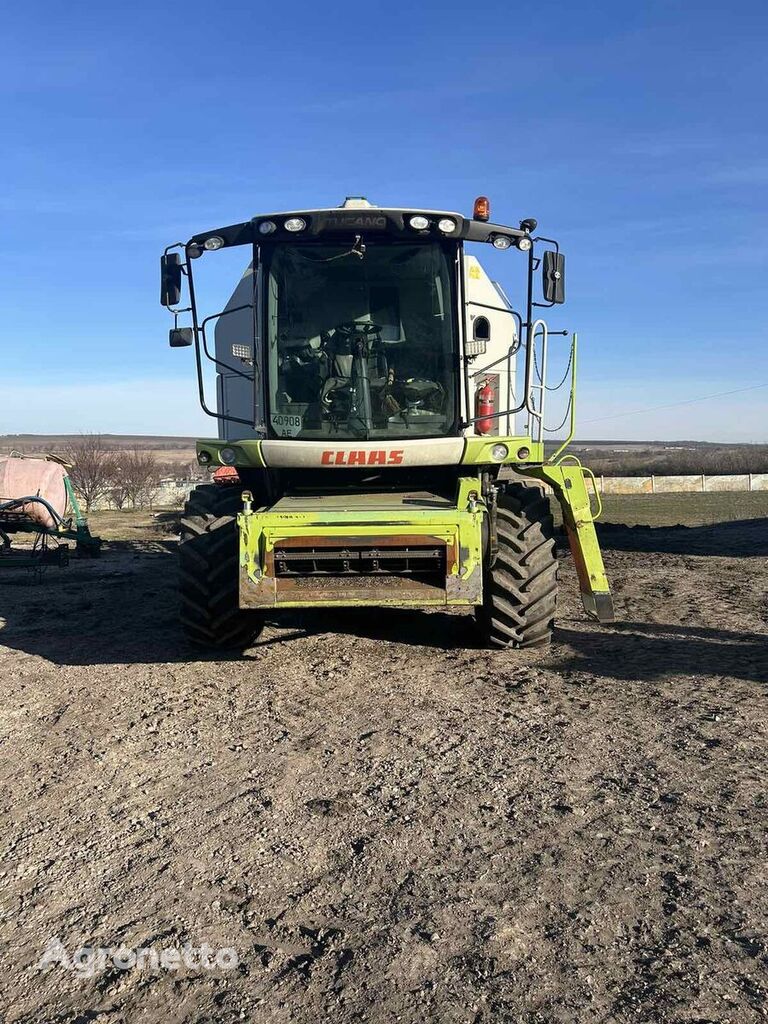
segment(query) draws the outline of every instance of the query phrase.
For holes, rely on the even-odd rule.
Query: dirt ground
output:
[[[468,615],[349,610],[297,615],[274,622],[242,657],[206,657],[186,645],[176,627],[174,541],[147,517],[104,529],[110,540],[102,560],[48,571],[40,583],[20,571],[0,579],[0,1020],[11,1022],[355,1022],[559,1024],[613,1022],[747,1024],[768,1018],[766,854],[768,803],[766,748],[768,513],[759,518],[691,528],[607,526],[602,532],[619,621],[603,628],[582,615],[569,556],[563,553],[560,620],[553,647],[532,654],[478,650]],[[120,969],[111,960],[93,971],[66,966],[78,947],[174,949],[205,944],[228,952],[225,964]],[[66,953],[45,970],[38,964],[54,938]]]

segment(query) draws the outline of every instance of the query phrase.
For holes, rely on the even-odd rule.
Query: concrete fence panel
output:
[[[630,477],[624,478],[598,477],[598,485],[602,493],[608,494],[615,493],[619,494],[640,493],[653,493],[653,482],[651,477]]]
[[[618,477],[597,477],[597,485],[602,494],[649,494],[672,493],[730,492],[768,491],[768,474],[742,474],[709,476],[702,474],[693,475]],[[588,480],[589,491],[594,491],[594,485]]]
[[[712,491],[746,491],[750,490],[750,479],[748,474],[728,475],[708,476],[704,478],[704,490],[709,492]]]

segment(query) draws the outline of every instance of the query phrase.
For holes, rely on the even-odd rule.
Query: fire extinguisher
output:
[[[476,424],[476,431],[481,434],[487,434],[491,432],[493,425],[493,419],[489,418],[494,411],[494,393],[489,379],[486,379],[484,383],[477,388],[475,406]]]

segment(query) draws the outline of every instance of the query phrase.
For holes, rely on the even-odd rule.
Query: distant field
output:
[[[678,525],[699,526],[722,522],[768,517],[768,492],[702,493],[606,495],[603,500],[603,521],[631,525],[667,526]]]
[[[195,461],[195,438],[178,436],[116,435],[102,434],[104,445],[114,449],[132,449],[136,448],[153,453],[161,464],[172,464],[176,466],[185,466]],[[58,454],[65,452],[69,444],[77,441],[79,435],[42,435],[22,434],[20,435],[0,435],[0,455],[7,454],[14,450],[28,455],[49,453]]]

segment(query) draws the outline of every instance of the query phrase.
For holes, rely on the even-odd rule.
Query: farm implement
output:
[[[64,464],[56,457],[30,458],[16,452],[6,457],[0,457],[0,570],[14,568],[40,568],[53,565],[62,566],[68,564],[70,549],[67,540],[75,541],[75,553],[80,557],[97,557],[100,551],[100,540],[91,534]],[[12,537],[30,537],[33,544],[19,547],[12,544]]]

